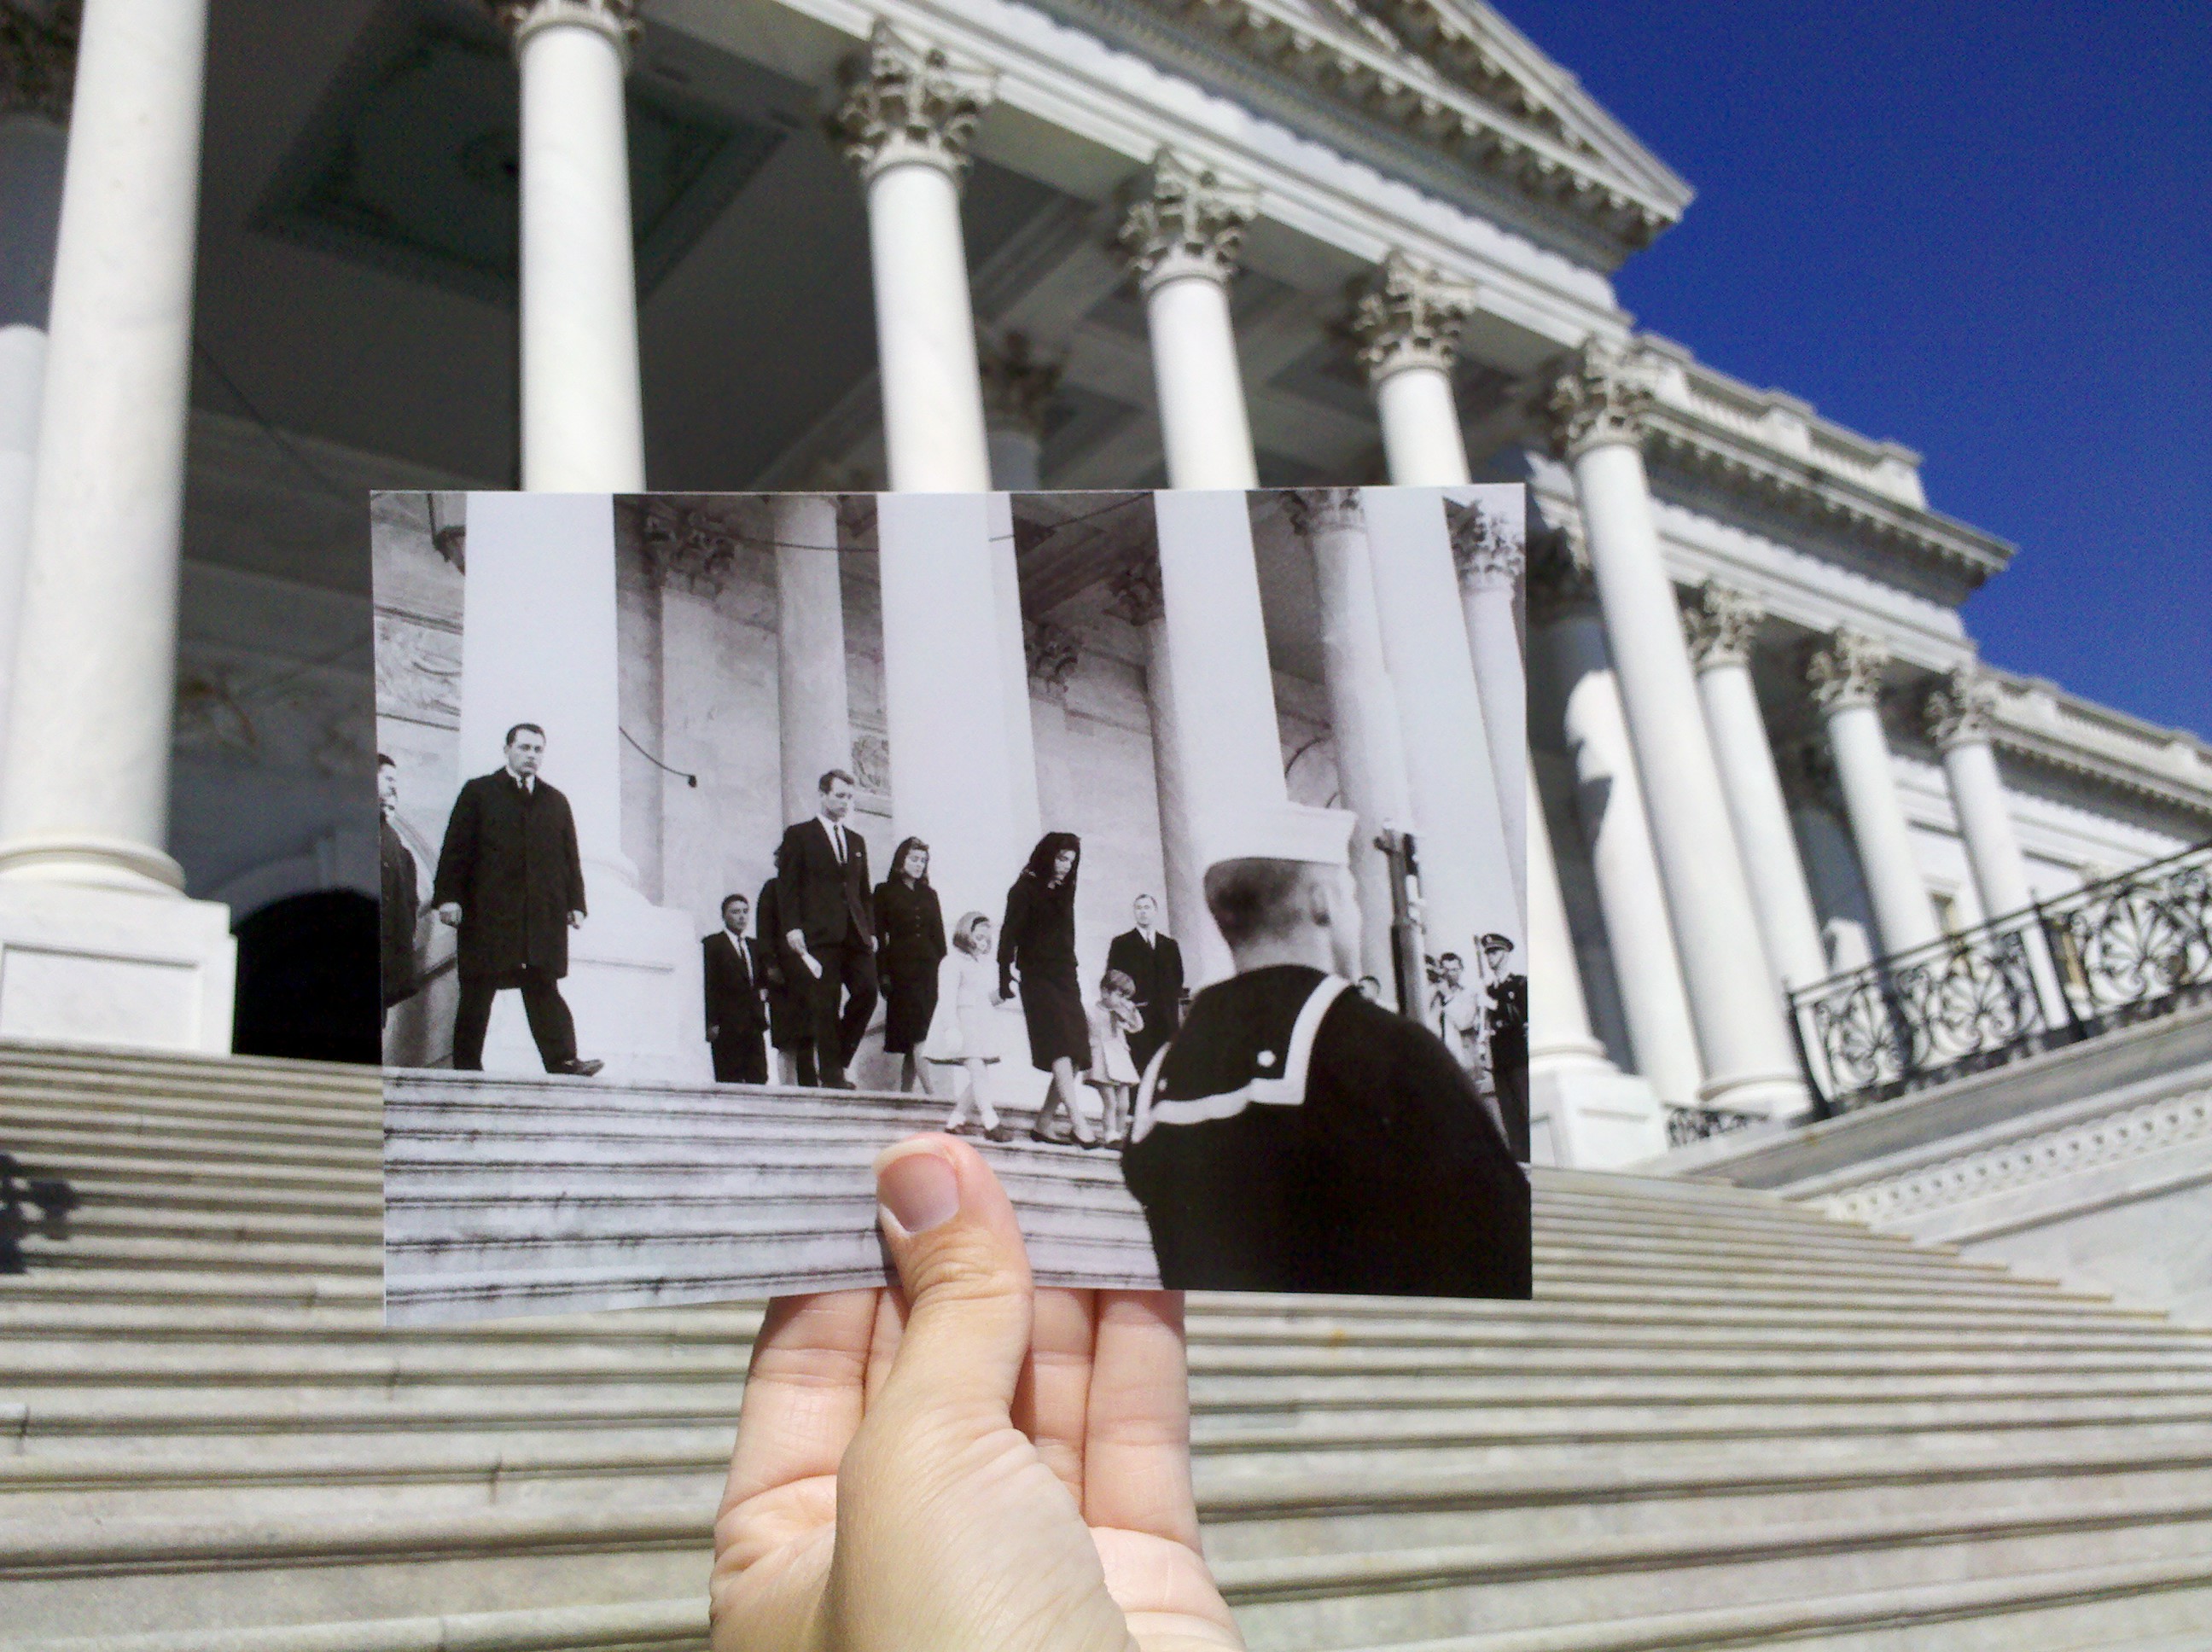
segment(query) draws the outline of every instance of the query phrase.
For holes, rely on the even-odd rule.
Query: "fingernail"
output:
[[[957,1176],[952,1166],[935,1153],[925,1151],[902,1155],[880,1169],[878,1179],[879,1200],[902,1230],[910,1235],[925,1231],[951,1219],[958,1211],[960,1200]]]

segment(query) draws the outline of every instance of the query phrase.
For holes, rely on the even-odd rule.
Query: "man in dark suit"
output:
[[[1150,894],[1139,894],[1133,906],[1135,927],[1115,937],[1109,944],[1106,968],[1126,974],[1137,987],[1134,1000],[1145,1021],[1140,1030],[1129,1035],[1127,1042],[1135,1069],[1142,1074],[1155,1053],[1168,1042],[1180,1025],[1184,979],[1179,945],[1173,938],[1156,932],[1158,905]]]
[[[703,939],[706,1035],[711,1047],[715,1082],[761,1084],[768,1081],[761,981],[754,943],[744,935],[750,907],[744,895],[731,894],[722,902],[723,930]]]
[[[574,814],[563,794],[537,779],[546,741],[537,725],[519,724],[507,732],[503,768],[465,781],[454,805],[439,859],[431,896],[441,920],[457,928],[459,999],[455,1018],[453,1061],[456,1071],[481,1071],[483,1043],[495,994],[508,987],[520,990],[532,1036],[547,1072],[590,1077],[605,1064],[577,1057],[574,1022],[556,984],[568,971],[568,929],[580,926],[586,909]]]
[[[779,921],[799,974],[793,987],[811,999],[819,1088],[854,1089],[845,1072],[877,1003],[872,903],[865,841],[845,825],[855,791],[855,781],[846,771],[833,769],[820,776],[818,816],[787,828],[777,853]]]
[[[413,996],[418,987],[415,940],[419,909],[416,861],[392,825],[398,802],[396,764],[388,756],[378,755],[378,784],[380,804],[381,1004],[387,1023],[389,1010]]]
[[[789,948],[777,908],[778,879],[772,875],[762,886],[757,904],[757,958],[767,997],[770,1043],[776,1051],[787,1054],[790,1064],[787,1074],[780,1070],[777,1080],[813,1088],[817,1081],[813,1039],[811,996],[795,983],[809,979]]]

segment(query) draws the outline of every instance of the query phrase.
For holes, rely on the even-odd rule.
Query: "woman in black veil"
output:
[[[1091,1065],[1090,1033],[1079,985],[1075,945],[1074,902],[1080,848],[1079,837],[1070,832],[1045,833],[1010,890],[999,947],[1001,1000],[1019,993],[1035,1068],[1051,1074],[1051,1086],[1031,1133],[1039,1141],[1058,1140],[1045,1128],[1056,1110],[1066,1110],[1075,1139],[1086,1147],[1103,1145],[1085,1121],[1079,1101],[1083,1088],[1079,1075]]]

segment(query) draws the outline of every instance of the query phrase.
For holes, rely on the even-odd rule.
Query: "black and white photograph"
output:
[[[884,1280],[870,1163],[885,1145],[931,1129],[973,1138],[1012,1195],[1039,1281],[1069,1285],[1524,1298],[1530,1271],[1521,488],[1498,486],[1109,493],[672,495],[382,492],[372,500],[386,1096],[386,1314],[393,1325],[752,1297]]]

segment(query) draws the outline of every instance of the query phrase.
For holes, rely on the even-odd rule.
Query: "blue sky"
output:
[[[1681,224],[1623,268],[1617,288],[1638,320],[1739,379],[1795,392],[1848,427],[1918,449],[1931,506],[2017,544],[2014,562],[1968,603],[1964,617],[1986,657],[2142,717],[2212,736],[2212,4],[1820,0],[1650,4],[1617,0],[1497,0],[1501,10],[1699,191]]]

